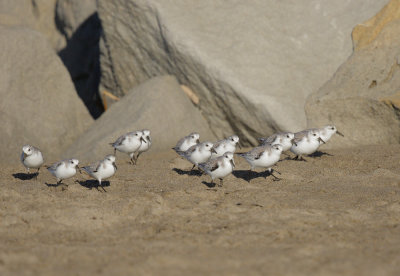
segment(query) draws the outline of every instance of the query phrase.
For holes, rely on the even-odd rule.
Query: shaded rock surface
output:
[[[11,26],[24,26],[35,30],[45,35],[55,50],[59,50],[66,46],[66,41],[62,34],[58,30],[54,18],[55,9],[57,0],[0,0],[0,24]]]
[[[56,8],[56,21],[59,29],[65,36],[67,40],[67,45],[59,53],[60,56],[71,75],[77,91],[79,95],[87,107],[94,118],[98,118],[104,110],[101,101],[98,91],[100,76],[99,49],[99,42],[101,31],[101,25],[97,13],[97,6],[95,0],[58,0]]]
[[[19,155],[23,145],[29,143],[41,149],[47,162],[59,159],[62,152],[92,123],[92,119],[76,93],[68,73],[60,60],[44,36],[37,32],[23,27],[8,27],[0,26],[0,94],[1,98],[0,105],[1,130],[0,139],[0,144],[3,145],[0,150],[0,158],[6,159],[11,163],[19,162]]]
[[[242,2],[210,1],[170,1],[119,0],[115,1],[99,0],[99,14],[104,30],[101,45],[101,58],[102,76],[100,89],[108,90],[120,97],[137,84],[151,77],[168,73],[176,76],[179,82],[190,88],[200,98],[199,107],[215,134],[220,138],[233,132],[249,143],[256,144],[256,137],[269,134],[277,130],[300,130],[306,126],[304,107],[306,97],[328,80],[338,67],[351,53],[350,32],[355,25],[374,15],[388,0],[322,1],[250,1]]]
[[[208,127],[207,123],[198,110],[196,109],[182,90],[174,77],[170,76],[162,76],[150,80],[133,89],[124,97],[118,102],[114,104],[78,139],[73,144],[63,155],[66,157],[74,157],[87,162],[102,158],[107,154],[113,153],[113,149],[109,144],[125,133],[136,130],[147,129],[151,130],[151,136],[153,141],[151,150],[167,150],[172,148],[180,138],[187,135],[191,132],[196,131],[200,133],[202,142],[206,139],[215,139]],[[117,153],[117,158],[128,158],[128,155],[121,153]]]
[[[355,29],[355,50],[351,57],[342,65],[330,81],[325,84],[318,92],[313,94],[307,99],[306,110],[309,126],[320,126],[332,121],[345,135],[345,139],[336,139],[326,146],[333,147],[374,144],[400,143],[400,98],[399,94],[400,78],[400,17],[395,15],[400,14],[400,1],[393,1],[373,18]]]

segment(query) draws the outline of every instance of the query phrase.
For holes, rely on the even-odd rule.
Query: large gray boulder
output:
[[[299,130],[306,127],[304,107],[306,97],[324,84],[351,53],[352,47],[350,37],[352,27],[374,15],[388,0],[332,0],[311,1],[307,0],[293,1],[257,0],[238,2],[215,0],[200,1],[194,0],[117,0],[113,1],[99,0],[98,12],[104,29],[104,34],[101,44],[101,61],[102,75],[100,89],[110,91],[118,96],[123,96],[132,87],[156,75],[169,74],[175,75],[180,83],[189,87],[200,99],[199,106],[214,133],[219,137],[235,132],[244,140],[256,145],[256,137],[278,130]]]
[[[149,129],[153,140],[151,151],[156,150],[170,150],[180,138],[187,135],[191,132],[196,131],[200,133],[202,142],[206,139],[213,140],[215,138],[209,129],[207,123],[199,111],[192,103],[181,88],[175,78],[171,76],[161,76],[150,80],[135,88],[128,92],[128,94],[119,101],[114,104],[91,126],[89,130],[76,140],[70,148],[64,153],[64,157],[75,157],[87,162],[102,158],[107,154],[113,153],[113,148],[108,144],[114,141],[123,134],[134,130]],[[122,158],[129,158],[124,154],[119,152],[118,156],[125,156]]]
[[[0,0],[0,25],[17,26],[22,26],[36,30],[43,34],[48,40],[54,49],[58,51],[66,45],[66,41],[62,34],[58,30],[56,25],[55,16],[56,0]]]
[[[0,160],[12,163],[19,162],[19,156],[22,146],[28,143],[38,147],[43,151],[46,161],[50,162],[59,159],[61,154],[93,121],[82,102],[77,95],[68,73],[56,53],[43,35],[33,30],[22,27],[6,27],[0,25],[0,112],[1,124],[0,144],[4,145],[0,149]]]
[[[400,69],[400,8],[399,1],[393,1],[372,19],[358,26],[353,33],[355,51],[352,55],[339,69],[332,78],[317,92],[309,96],[305,109],[307,114],[309,127],[321,126],[330,123],[334,123],[340,131],[346,135],[343,139],[334,139],[325,146],[328,147],[343,147],[359,145],[400,143],[400,137]]]

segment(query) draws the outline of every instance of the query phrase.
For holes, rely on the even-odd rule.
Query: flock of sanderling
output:
[[[344,136],[333,125],[330,125],[320,128],[307,129],[296,133],[285,132],[277,133],[266,138],[259,138],[260,145],[247,152],[236,154],[245,159],[249,163],[252,171],[256,168],[263,168],[268,170],[275,180],[280,180],[277,176],[273,174],[274,170],[272,168],[280,159],[282,153],[289,150],[296,155],[293,159],[306,161],[302,155],[310,155],[317,151],[320,145],[327,142],[335,133]],[[235,167],[234,156],[239,140],[238,136],[234,135],[215,143],[209,142],[200,142],[198,133],[192,133],[179,140],[173,149],[181,156],[193,164],[192,170],[197,166],[199,170],[209,175],[213,184],[215,179],[220,179],[220,186],[222,186],[223,178],[231,173]],[[75,159],[69,159],[57,162],[52,165],[47,167],[48,171],[57,179],[57,185],[62,183],[62,180],[72,177],[76,174],[77,170],[82,170],[98,181],[101,187],[102,180],[106,179],[114,175],[117,169],[115,162],[116,151],[127,153],[130,157],[132,164],[136,164],[139,156],[150,148],[152,143],[149,130],[145,130],[130,132],[119,137],[115,142],[110,144],[114,149],[114,155],[108,155],[102,160],[87,166],[79,167],[79,160]],[[37,147],[26,145],[22,147],[21,161],[28,171],[31,169],[37,169],[36,178],[40,169],[44,162],[43,154]]]

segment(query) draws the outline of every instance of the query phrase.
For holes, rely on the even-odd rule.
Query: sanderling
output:
[[[173,148],[177,153],[186,151],[187,150],[191,147],[201,142],[199,140],[200,135],[198,133],[194,132],[186,136],[179,140],[174,148]]]
[[[146,143],[144,143],[142,142],[137,152],[138,153],[135,159],[137,163],[138,158],[142,153],[147,151],[151,147],[152,141],[150,135],[150,130],[145,129],[143,130],[142,131],[142,136]]]
[[[181,156],[185,158],[193,164],[192,171],[198,164],[203,163],[209,160],[212,152],[215,152],[213,148],[213,143],[209,142],[205,142],[194,145],[187,150],[183,152],[178,152]]]
[[[263,168],[267,168],[270,173],[274,178],[276,180],[280,179],[274,175],[273,175],[271,167],[276,164],[279,160],[283,149],[282,145],[278,144],[271,145],[267,145],[261,146],[256,147],[250,151],[245,153],[238,153],[238,155],[244,158],[250,165],[252,171],[257,167]]]
[[[278,144],[282,145],[283,151],[282,149],[283,152],[289,150],[291,147],[293,143],[294,135],[294,133],[288,132],[281,132],[272,135],[266,138],[259,138],[258,140],[260,141],[260,145],[267,145],[267,144],[271,145]]]
[[[116,150],[126,153],[130,156],[130,161],[131,159],[132,164],[135,164],[135,153],[140,147],[142,143],[147,143],[145,139],[141,136],[143,135],[142,131],[133,131],[135,132],[130,132],[123,135],[118,138],[114,143],[110,143],[114,149],[114,155],[116,155]]]
[[[226,152],[233,152],[233,154],[236,150],[236,145],[237,145],[239,141],[239,137],[236,135],[232,135],[232,136],[214,143],[213,148],[214,149],[216,153],[212,153],[211,158],[215,158],[221,156]]]
[[[333,134],[335,134],[335,133],[343,137],[345,136],[340,132],[337,129],[334,125],[328,125],[321,128],[315,129],[311,129],[314,130],[318,130],[319,132],[319,134],[322,140],[326,142],[325,143],[329,141]]]
[[[212,183],[214,183],[214,179],[219,178],[220,182],[219,186],[222,186],[223,182],[223,178],[232,172],[235,166],[234,160],[233,157],[234,156],[233,152],[226,152],[221,156],[210,160],[204,163],[199,164],[198,167],[210,176],[212,180]]]
[[[320,145],[321,142],[324,143],[326,142],[319,136],[319,130],[317,129],[309,129],[311,130],[306,130],[296,133],[295,132],[295,136],[293,144],[290,150],[290,151],[297,155],[296,156],[293,160],[298,160],[307,161],[301,156],[304,155],[308,155],[313,153],[317,150]]]
[[[114,175],[117,169],[117,167],[115,163],[115,156],[111,155],[107,155],[103,160],[99,161],[88,166],[82,167],[83,170],[98,181],[99,182],[99,186],[101,186],[101,184],[102,180],[106,179]]]
[[[37,169],[36,178],[39,173],[40,168],[44,162],[43,156],[40,150],[37,148],[33,146],[28,145],[24,145],[22,148],[21,161],[26,168],[29,174],[30,168],[35,169]]]
[[[54,164],[47,168],[50,173],[57,178],[57,185],[61,184],[63,180],[72,177],[76,174],[76,168],[79,164],[79,160],[75,159],[67,159],[69,160],[65,160],[54,163]]]

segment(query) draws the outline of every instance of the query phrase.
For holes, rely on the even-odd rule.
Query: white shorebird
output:
[[[213,147],[213,143],[209,142],[205,142],[194,145],[187,150],[183,152],[178,152],[179,154],[193,164],[192,170],[201,163],[203,163],[209,160],[211,156],[211,153],[214,152]]]
[[[267,145],[255,147],[251,151],[244,153],[238,153],[238,155],[244,158],[250,165],[252,171],[257,167],[264,168],[268,169],[268,170],[275,180],[279,180],[280,179],[273,174],[272,166],[276,164],[279,161],[283,148],[280,144],[271,145]]]
[[[200,136],[198,133],[194,132],[193,132],[179,140],[174,148],[173,148],[178,154],[187,150],[191,147],[201,142],[199,140]]]
[[[326,142],[320,137],[319,130],[317,129],[309,129],[311,130],[306,130],[296,133],[295,132],[295,136],[292,147],[291,147],[290,151],[297,155],[294,159],[295,160],[307,161],[301,156],[304,155],[308,155],[313,153],[317,150],[320,145],[321,142],[324,143]]]
[[[150,130],[145,129],[143,130],[142,131],[142,136],[146,143],[144,143],[142,142],[138,150],[137,151],[137,155],[135,159],[137,163],[137,161],[139,157],[142,153],[147,151],[150,149],[152,142],[150,134],[151,134]]]
[[[345,136],[340,132],[337,129],[334,125],[327,125],[321,128],[314,128],[309,130],[315,130],[319,131],[320,138],[326,143],[328,142],[335,133],[343,137]]]
[[[287,132],[279,132],[281,133],[276,133],[266,138],[259,138],[258,140],[260,141],[260,145],[267,145],[267,144],[271,145],[278,144],[282,145],[283,151],[283,152],[289,150],[293,144],[294,134],[295,133]]]
[[[131,159],[132,164],[135,164],[135,152],[139,149],[142,144],[143,143],[147,143],[143,137],[142,138],[143,134],[142,131],[133,131],[135,132],[130,132],[123,135],[118,138],[115,142],[109,144],[114,148],[114,155],[116,155],[116,150],[126,153],[130,156],[130,161]]]
[[[43,155],[39,149],[33,146],[28,145],[24,145],[22,148],[22,152],[21,157],[20,156],[21,161],[29,173],[30,173],[30,169],[37,169],[37,173],[35,177],[39,174],[40,167],[43,165],[44,161]]]
[[[239,139],[240,138],[236,135],[233,135],[225,139],[218,141],[215,144],[214,142],[213,149],[214,149],[216,153],[212,153],[211,158],[215,158],[221,156],[226,152],[230,152],[234,153],[236,150],[236,145],[238,145]]]
[[[79,163],[79,160],[75,159],[70,159],[61,161],[55,163],[46,169],[51,173],[51,174],[57,178],[57,185],[61,184],[63,179],[67,179],[74,176],[76,173],[76,169]]]
[[[117,167],[115,163],[115,156],[111,155],[107,155],[103,160],[99,161],[88,166],[83,167],[82,169],[92,177],[96,179],[102,188],[101,184],[102,180],[106,179],[114,175],[117,169]]]
[[[223,178],[232,172],[235,167],[234,158],[233,160],[234,154],[233,152],[226,152],[221,156],[210,160],[204,163],[202,163],[198,165],[201,170],[208,174],[211,178],[213,183],[216,178],[220,178],[220,182],[219,186],[222,186],[223,182]]]

